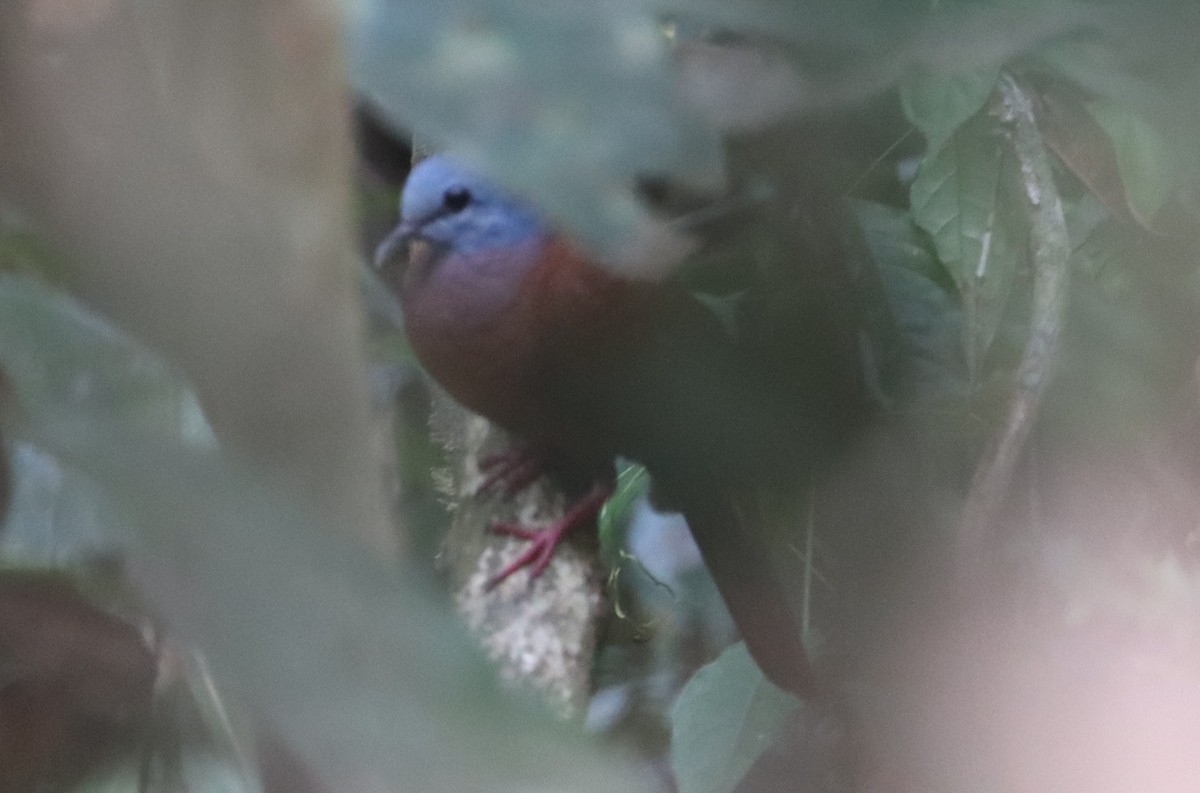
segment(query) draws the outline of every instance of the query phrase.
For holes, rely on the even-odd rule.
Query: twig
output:
[[[987,537],[996,521],[1041,401],[1050,381],[1064,321],[1069,273],[1070,246],[1060,197],[1055,185],[1050,158],[1036,125],[1031,99],[1010,75],[1004,74],[999,83],[1004,121],[1011,126],[1013,144],[1030,213],[1033,276],[1033,306],[1029,337],[1017,370],[1015,387],[1005,421],[977,468],[962,516],[958,540],[958,576],[962,582],[972,581],[981,570]]]

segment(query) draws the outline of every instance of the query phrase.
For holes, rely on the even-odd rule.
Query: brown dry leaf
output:
[[[1035,93],[1038,123],[1047,145],[1061,161],[1113,215],[1150,231],[1155,231],[1150,220],[1139,214],[1131,202],[1120,173],[1116,150],[1106,132],[1088,111],[1079,98],[1061,87],[1043,86]]]
[[[156,674],[156,658],[138,631],[131,625],[93,605],[64,580],[44,575],[9,573],[0,578],[0,666],[6,673],[0,684],[0,793],[64,788],[125,746],[125,739],[149,717]]]

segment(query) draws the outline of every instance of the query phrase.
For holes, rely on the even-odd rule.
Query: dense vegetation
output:
[[[0,562],[0,791],[463,790],[1186,791],[1200,782],[1200,611],[1200,298],[1199,11],[1186,2],[658,2],[370,0],[350,11],[322,2],[16,2],[0,7],[0,414],[5,456]],[[804,704],[771,686],[752,663],[678,520],[656,513],[646,472],[627,461],[594,537],[582,537],[537,584],[484,592],[479,576],[514,546],[483,531],[495,516],[554,516],[565,498],[552,480],[513,500],[474,497],[480,458],[507,441],[429,387],[404,340],[395,299],[365,262],[391,221],[412,148],[454,150],[524,197],[622,277],[672,279],[698,294],[790,388],[831,364],[854,373],[872,405],[814,478],[758,493],[776,562],[759,572],[786,590],[822,685]]]

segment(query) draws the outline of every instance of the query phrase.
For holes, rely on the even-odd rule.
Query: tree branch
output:
[[[1038,407],[1050,383],[1064,321],[1068,291],[1070,246],[1061,199],[1054,181],[1050,156],[1038,129],[1031,100],[1014,79],[1006,73],[1000,81],[1003,120],[1011,126],[1013,144],[1031,220],[1031,254],[1034,276],[1032,314],[1029,335],[1016,375],[1016,382],[1004,423],[984,455],[976,471],[961,520],[958,541],[958,577],[964,583],[972,581],[981,570],[989,533],[997,520],[1013,478],[1014,472],[1037,414]]]
[[[491,591],[485,588],[493,576],[524,549],[525,541],[491,535],[486,531],[495,519],[514,519],[531,523],[547,523],[562,515],[568,502],[564,494],[543,478],[511,499],[474,495],[481,481],[479,459],[506,447],[510,441],[500,430],[439,394],[435,399],[433,421],[435,434],[448,450],[450,467],[440,484],[454,515],[443,546],[442,563],[449,571],[457,607],[500,670],[501,678],[540,690],[564,715],[582,715],[590,693],[591,669],[604,602],[599,563],[594,540],[575,533],[558,549],[545,573],[531,582],[522,570]]]

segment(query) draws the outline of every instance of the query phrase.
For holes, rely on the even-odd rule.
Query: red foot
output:
[[[510,522],[496,522],[489,530],[497,534],[511,536],[530,541],[530,546],[489,581],[486,588],[490,590],[522,568],[530,567],[529,580],[531,581],[543,573],[548,566],[558,545],[569,530],[595,518],[614,489],[614,482],[608,481],[598,483],[562,516],[547,527],[533,528]]]
[[[537,453],[525,448],[514,448],[484,457],[480,462],[480,469],[488,474],[476,490],[474,494],[479,495],[491,490],[503,482],[504,495],[511,497],[528,486],[542,474],[543,460]]]

